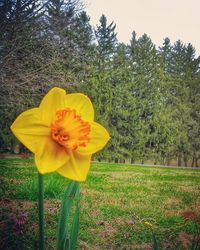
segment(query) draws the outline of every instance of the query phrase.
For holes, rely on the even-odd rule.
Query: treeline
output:
[[[38,105],[43,95],[53,86],[59,86],[64,88],[69,92],[82,92],[86,94],[92,99],[96,112],[96,119],[109,130],[112,138],[106,149],[97,155],[95,159],[119,162],[130,161],[130,162],[151,160],[155,163],[170,164],[170,159],[178,159],[178,165],[191,165],[197,167],[200,155],[200,57],[196,57],[194,47],[190,44],[183,44],[180,40],[172,45],[169,38],[165,38],[161,47],[157,48],[146,34],[139,37],[133,32],[129,44],[119,43],[117,39],[116,27],[114,23],[108,23],[105,15],[101,15],[98,26],[92,29],[89,16],[84,10],[84,4],[78,0],[5,0],[0,3],[0,122],[0,147],[2,152],[8,150],[12,152],[18,143],[10,133],[9,126],[19,113],[31,107]]]

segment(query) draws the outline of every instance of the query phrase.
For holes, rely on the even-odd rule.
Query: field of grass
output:
[[[132,166],[117,164],[93,163],[87,181],[81,184],[81,204],[80,227],[78,243],[78,249],[88,250],[127,249],[152,249],[152,238],[151,229],[143,222],[147,221],[152,224],[153,230],[156,236],[160,249],[170,249],[179,250],[190,249],[191,242],[196,229],[194,221],[200,219],[197,218],[200,208],[200,171],[189,169],[167,168]],[[37,172],[32,159],[0,159],[0,249],[37,249]],[[46,237],[45,242],[47,250],[55,249],[56,228],[57,224],[60,200],[68,183],[67,179],[55,173],[51,174],[46,174],[44,178],[45,198],[45,233]],[[183,219],[183,214],[187,215],[193,219]]]

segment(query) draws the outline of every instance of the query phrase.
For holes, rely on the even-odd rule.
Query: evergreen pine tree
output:
[[[129,52],[130,55],[132,75],[132,94],[136,100],[135,112],[133,114],[135,117],[133,130],[134,130],[135,145],[134,146],[135,150],[134,154],[134,158],[140,158],[143,163],[144,158],[148,158],[152,156],[152,147],[155,146],[153,142],[154,126],[153,122],[155,113],[159,105],[160,96],[159,79],[159,58],[155,46],[152,42],[150,38],[145,34],[137,40],[136,35],[137,33],[133,32]]]
[[[47,7],[48,11],[48,16],[47,18],[49,27],[48,28],[48,33],[51,38],[53,45],[56,50],[56,55],[59,60],[59,68],[64,72],[70,82],[75,82],[79,81],[84,82],[89,72],[90,66],[88,63],[92,57],[93,51],[94,49],[92,44],[93,36],[93,32],[89,20],[90,20],[85,11],[81,11],[82,8],[80,2],[77,0],[50,0]]]
[[[116,51],[117,41],[117,33],[115,32],[116,26],[112,21],[110,24],[107,24],[107,19],[105,15],[102,15],[99,20],[100,24],[98,25],[97,26],[95,33],[97,41],[97,58],[100,71],[101,69],[104,70],[109,62],[111,61]]]

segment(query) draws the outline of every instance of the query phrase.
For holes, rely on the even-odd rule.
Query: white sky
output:
[[[168,36],[173,43],[179,39],[185,43],[190,43],[196,48],[196,55],[200,55],[200,0],[85,0],[86,10],[87,14],[91,17],[91,25],[96,26],[99,22],[99,18],[104,13],[107,18],[109,23],[113,20],[116,25],[116,31],[118,34],[118,39],[120,42],[129,43],[133,29],[135,30],[138,37],[145,33],[150,36],[153,42],[158,46],[162,45],[163,39]]]

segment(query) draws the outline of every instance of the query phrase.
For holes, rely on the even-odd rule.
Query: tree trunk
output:
[[[166,161],[166,165],[169,166],[170,166],[170,161],[169,157]]]
[[[182,159],[181,154],[178,154],[178,166],[182,166]]]
[[[195,159],[195,167],[198,168],[198,160],[196,156]]]
[[[131,164],[134,164],[135,163],[135,159],[131,158]]]
[[[193,153],[193,154],[191,167],[193,168],[195,163],[196,156],[196,152]]]
[[[186,154],[184,154],[183,159],[185,168],[186,167],[188,166],[188,159]]]

